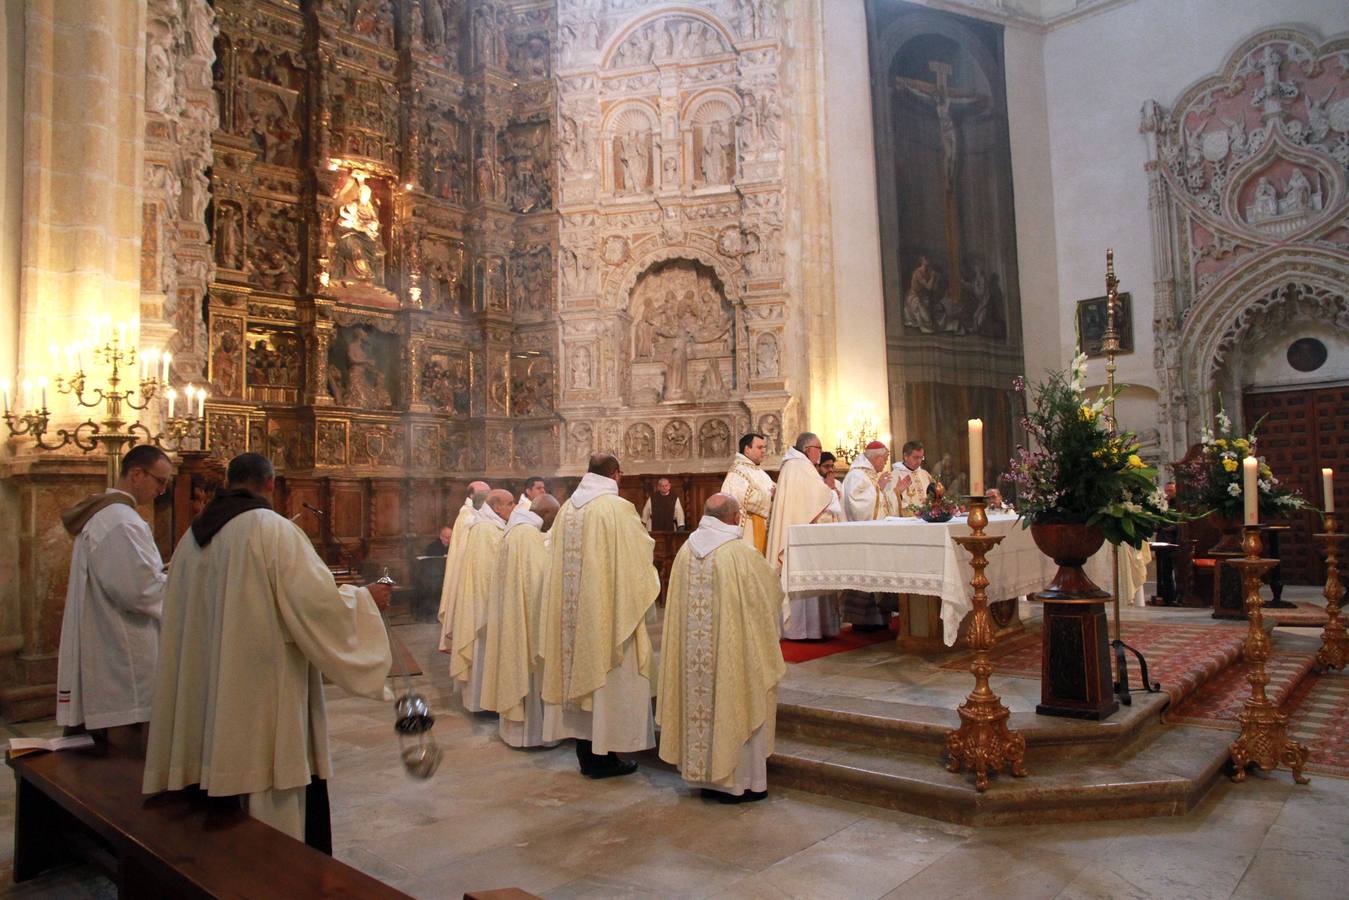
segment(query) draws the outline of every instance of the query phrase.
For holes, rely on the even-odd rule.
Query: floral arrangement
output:
[[[1243,514],[1243,479],[1241,461],[1245,456],[1256,456],[1259,461],[1257,482],[1261,517],[1274,517],[1307,507],[1306,502],[1297,491],[1283,487],[1257,451],[1258,421],[1248,434],[1238,434],[1234,429],[1230,417],[1220,409],[1215,418],[1215,429],[1203,429],[1199,451],[1174,466],[1177,505],[1188,513],[1201,515],[1211,512],[1230,520],[1240,520]]]
[[[1019,447],[1003,479],[1015,487],[1016,505],[1025,525],[1078,523],[1100,527],[1111,544],[1125,543],[1138,549],[1160,527],[1181,522],[1182,516],[1171,507],[1156,483],[1156,469],[1142,461],[1133,432],[1113,434],[1106,410],[1113,397],[1103,391],[1090,400],[1085,390],[1086,354],[1077,355],[1067,372],[1051,372],[1045,381],[1034,387],[1021,422],[1033,447]],[[1027,388],[1024,379],[1017,377],[1013,387],[1026,403]]]
[[[962,512],[961,508],[957,503],[946,496],[944,490],[940,484],[933,484],[934,490],[930,491],[921,504],[911,505],[908,508],[911,513],[927,522],[938,523],[949,521],[952,517]]]

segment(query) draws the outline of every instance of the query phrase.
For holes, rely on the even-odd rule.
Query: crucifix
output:
[[[896,89],[901,93],[932,107],[937,117],[940,130],[943,181],[945,198],[945,232],[948,261],[948,291],[952,300],[959,303],[961,287],[959,211],[956,194],[956,175],[959,149],[957,124],[953,115],[954,110],[978,111],[988,100],[977,92],[954,90],[948,82],[952,69],[950,63],[934,60],[929,62],[928,67],[935,77],[935,83],[901,76],[895,78]]]

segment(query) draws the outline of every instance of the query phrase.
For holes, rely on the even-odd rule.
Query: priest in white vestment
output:
[[[438,649],[442,652],[450,652],[449,636],[453,620],[451,612],[459,581],[458,574],[461,564],[470,526],[476,516],[477,511],[482,508],[491,489],[485,481],[474,481],[468,485],[465,499],[455,519],[451,541],[448,549],[438,614],[438,620],[441,626],[441,636]]]
[[[925,452],[921,441],[910,440],[903,445],[900,461],[894,464],[895,488],[899,503],[898,516],[914,516],[913,509],[922,505],[926,500],[929,488],[933,483],[933,477],[923,466]]]
[[[549,577],[540,625],[543,672],[544,742],[575,738],[581,773],[596,779],[635,772],[637,763],[620,759],[614,751],[635,752],[655,746],[651,700],[654,671],[653,651],[645,620],[660,591],[659,577],[653,565],[654,542],[644,529],[632,504],[618,495],[620,464],[612,454],[592,454],[587,473],[559,512],[552,530]]]
[[[721,492],[734,497],[738,502],[743,529],[742,540],[762,553],[766,554],[768,526],[775,486],[771,477],[760,465],[766,454],[766,439],[762,434],[749,433],[741,437],[738,451],[721,487]]]
[[[386,683],[392,657],[379,606],[388,606],[390,586],[339,587],[302,529],[270,508],[275,476],[270,462],[260,454],[246,453],[230,461],[227,485],[194,521],[176,548],[164,597],[163,630],[143,782],[145,794],[197,786],[211,796],[242,796],[250,815],[314,847],[332,852],[325,783],[331,776],[322,678],[326,677],[349,693],[381,701],[393,700]]]
[[[662,639],[661,671],[656,718],[661,727],[659,755],[677,768],[687,784],[724,803],[755,801],[767,796],[767,761],[773,750],[778,685],[786,669],[776,631],[783,595],[778,576],[756,550],[740,540],[740,511],[734,497],[718,493],[707,500],[702,521],[675,557],[671,571]]]
[[[881,441],[872,441],[853,461],[842,485],[844,511],[848,521],[876,521],[898,514],[898,499],[894,491],[893,476],[887,465],[889,454],[888,448]],[[850,590],[843,592],[843,620],[857,631],[873,631],[888,627],[891,610],[897,609],[897,596]]]
[[[538,662],[540,613],[550,565],[548,537],[560,505],[556,499],[546,493],[537,497],[527,511],[517,507],[512,513],[503,536],[491,602],[488,606],[481,705],[499,714],[498,733],[505,743],[515,748],[543,746],[542,670]]]
[[[508,490],[492,490],[468,527],[468,534],[460,566],[458,585],[451,614],[450,643],[450,675],[464,707],[469,712],[484,711],[481,699],[484,672],[487,613],[493,594],[499,553],[508,517],[514,509],[514,500]]]
[[[817,468],[822,446],[817,435],[807,432],[800,434],[784,456],[778,477],[768,529],[767,561],[781,575],[788,542],[788,531],[792,525],[835,521],[843,516],[838,495],[826,485]],[[836,593],[808,594],[787,594],[783,609],[782,637],[794,640],[818,639],[836,636],[841,627]]]
[[[529,511],[534,500],[546,494],[546,482],[541,476],[532,476],[526,479],[523,491],[516,502],[516,508]]]
[[[150,528],[136,510],[164,492],[173,476],[172,465],[164,452],[150,445],[140,445],[129,450],[122,460],[119,480],[113,489],[89,497],[61,513],[63,524],[74,540],[59,647],[57,679],[57,723],[70,729],[100,730],[149,721],[158,649],[163,590],[167,576]]]

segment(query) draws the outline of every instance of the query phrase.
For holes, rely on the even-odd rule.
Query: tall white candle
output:
[[[185,389],[185,416],[190,418],[193,413],[193,402],[196,389],[190,382]]]
[[[1259,518],[1258,487],[1257,483],[1258,467],[1258,461],[1255,457],[1247,456],[1243,461],[1244,499],[1244,525],[1259,525]]]
[[[170,352],[164,351],[162,358],[162,380],[166,383],[169,381],[171,361],[172,357]]]
[[[198,418],[204,418],[204,405],[207,398],[207,392],[205,389],[201,389],[198,393],[197,397],[198,401]]]
[[[38,379],[40,392],[41,404],[41,408],[44,412],[47,408],[47,389],[48,381],[45,376]]]
[[[1324,511],[1328,513],[1334,513],[1333,474],[1332,468],[1322,468],[1321,473],[1323,484],[1324,506]]]
[[[969,457],[970,463],[970,495],[975,496],[982,496],[985,491],[984,485],[983,436],[983,423],[981,419],[975,418],[968,420]]]
[[[10,411],[9,394],[9,384],[8,380],[0,380],[0,395],[3,399],[3,411],[4,415],[8,416]]]
[[[170,419],[174,418],[175,406],[177,391],[171,388],[167,390],[168,410],[168,418]]]

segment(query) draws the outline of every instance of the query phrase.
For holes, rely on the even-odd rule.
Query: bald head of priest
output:
[[[491,489],[487,481],[472,481],[468,486],[468,494],[474,509],[481,509]]]
[[[531,505],[531,511],[542,519],[541,531],[546,533],[550,530],[560,508],[560,504],[556,497],[550,494],[544,493],[535,498]]]

